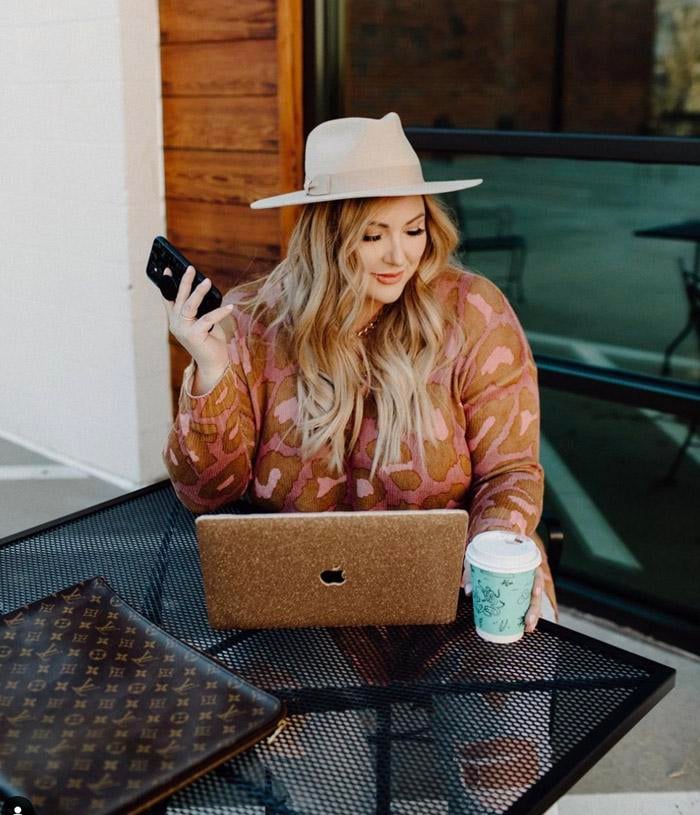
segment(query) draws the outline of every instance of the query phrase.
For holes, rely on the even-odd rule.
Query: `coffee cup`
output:
[[[468,546],[465,555],[465,568],[469,563],[471,577],[473,610],[476,629],[479,636],[490,642],[509,643],[519,640],[524,634],[526,612],[530,605],[535,572],[542,559],[540,551],[532,538],[503,530],[494,530],[476,534]]]

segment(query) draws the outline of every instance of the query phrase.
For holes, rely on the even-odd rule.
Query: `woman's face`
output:
[[[384,199],[372,216],[372,220],[365,231],[358,250],[362,272],[370,278],[364,319],[370,319],[383,304],[395,302],[401,295],[406,285],[415,272],[426,246],[425,205],[421,195]]]

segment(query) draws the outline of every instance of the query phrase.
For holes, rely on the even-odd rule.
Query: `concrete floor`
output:
[[[587,815],[592,811],[602,815],[698,815],[700,807],[700,658],[569,608],[561,608],[561,624],[675,668],[677,672],[676,688],[666,697],[581,779],[558,804],[560,815]],[[0,504],[3,508],[0,524],[0,538],[35,526],[117,496],[128,491],[52,461],[0,438]]]

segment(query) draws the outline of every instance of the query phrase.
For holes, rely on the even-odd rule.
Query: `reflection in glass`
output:
[[[694,136],[700,134],[700,4],[697,0],[540,0],[528,3],[511,0],[448,0],[437,6],[415,0],[388,0],[379,4],[368,0],[338,0],[342,20],[339,48],[341,116],[381,116],[391,109],[399,113],[404,125],[532,131]]]
[[[443,196],[459,218],[464,239],[463,258],[470,267],[493,280],[510,296],[535,352],[586,363],[660,376],[667,347],[687,323],[690,306],[680,267],[693,268],[697,241],[636,236],[635,231],[698,219],[696,206],[700,189],[700,167],[582,161],[561,159],[461,156],[450,159],[420,155],[426,179],[483,177],[483,185]],[[672,353],[670,378],[700,384],[700,325],[695,326]]]

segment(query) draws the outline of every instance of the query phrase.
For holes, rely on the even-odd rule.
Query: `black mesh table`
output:
[[[455,624],[435,626],[288,629],[259,631],[215,630],[208,625],[192,514],[179,503],[168,480],[0,541],[0,611],[6,612],[89,577],[101,575],[133,606],[173,635],[216,658],[245,679],[285,700],[290,722],[272,744],[264,743],[213,770],[151,811],[162,813],[288,813],[378,813],[435,815],[544,812],[674,686],[674,670],[543,620],[517,644],[495,645],[480,640],[473,629],[470,603],[463,597]],[[217,513],[251,511],[245,504],[222,507]]]

